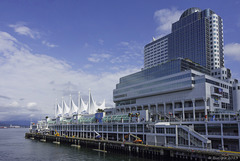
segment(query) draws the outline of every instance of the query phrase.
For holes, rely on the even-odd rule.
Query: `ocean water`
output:
[[[109,153],[104,154],[104,153],[93,151],[92,149],[83,147],[79,148],[73,147],[66,145],[58,145],[50,143],[45,143],[34,140],[26,139],[24,138],[25,134],[29,130],[26,128],[9,128],[7,129],[0,129],[0,160],[3,161],[75,161],[79,160],[80,161],[149,161],[149,159],[135,157],[123,154]]]

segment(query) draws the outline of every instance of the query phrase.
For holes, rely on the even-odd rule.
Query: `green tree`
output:
[[[104,112],[104,110],[99,108],[99,110],[98,108],[96,112],[99,113]]]

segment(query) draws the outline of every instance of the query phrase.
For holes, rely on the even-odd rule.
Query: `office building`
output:
[[[178,21],[172,24],[172,29],[171,33],[150,43],[145,46],[144,53],[144,68],[148,68],[166,62],[166,61],[178,58],[178,57],[187,58],[205,67],[210,70],[219,68],[224,67],[223,37],[223,23],[222,18],[213,11],[209,9],[202,10],[198,8],[190,8],[183,13]]]

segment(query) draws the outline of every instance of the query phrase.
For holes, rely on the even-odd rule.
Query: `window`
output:
[[[224,92],[223,93],[223,98],[224,98],[228,99],[229,97],[228,98],[228,93]]]
[[[166,128],[166,133],[169,134],[175,134],[175,128]]]
[[[164,133],[164,128],[156,128],[156,133]]]

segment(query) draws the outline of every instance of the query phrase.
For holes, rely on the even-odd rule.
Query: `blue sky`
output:
[[[170,33],[171,27],[171,23],[177,21],[183,11],[191,7],[198,7],[202,9],[210,8],[223,18],[224,30],[225,58],[225,66],[231,69],[234,77],[240,79],[239,67],[240,57],[240,0],[234,0],[229,1],[221,0],[213,0],[209,1],[205,0],[174,0],[170,1],[158,0],[118,0],[64,1],[60,0],[50,1],[10,1],[0,1],[0,90],[0,120],[39,118],[47,114],[53,114],[55,99],[64,96],[65,100],[68,101],[68,95],[72,93],[74,100],[79,90],[83,98],[87,101],[88,88],[91,88],[92,93],[96,101],[100,103],[105,99],[108,106],[113,108],[112,95],[112,91],[120,77],[134,72],[140,70],[143,66],[143,51],[144,45],[150,42],[153,36],[158,37]]]

